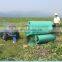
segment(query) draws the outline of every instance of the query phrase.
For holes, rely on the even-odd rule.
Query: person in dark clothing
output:
[[[2,37],[4,41],[7,41],[10,37],[13,41],[13,43],[16,43],[17,39],[19,39],[20,35],[19,37],[19,32],[17,30],[13,30],[13,28],[16,26],[12,26],[12,23],[9,27],[9,28],[6,33],[5,31]]]

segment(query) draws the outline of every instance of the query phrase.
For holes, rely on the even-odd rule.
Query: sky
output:
[[[4,12],[17,11],[29,12],[32,11],[38,11],[42,13],[47,13],[51,15],[52,14],[56,12],[60,14],[61,16],[62,14],[61,15],[62,11],[62,0],[0,0],[0,12]]]

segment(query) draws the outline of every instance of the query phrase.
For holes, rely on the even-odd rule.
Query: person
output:
[[[60,33],[59,29],[60,31],[60,25],[61,21],[60,23],[60,17],[58,17],[58,13],[55,13],[54,16],[54,21],[53,19],[54,25],[53,25],[55,33],[57,34]],[[58,33],[57,33],[57,32],[58,32]]]
[[[16,43],[17,39],[19,39],[19,33],[17,29],[16,28],[15,24],[11,23],[10,25],[9,23],[9,30],[8,28],[9,32],[7,33],[11,38],[12,36],[13,42],[14,43]]]
[[[19,34],[18,30],[14,29],[15,27],[16,29],[16,26],[12,24],[8,25],[8,27],[7,32],[4,32],[3,36],[3,40],[6,41],[7,41],[8,38],[12,38],[13,39],[13,43],[16,43],[17,39],[19,39]]]

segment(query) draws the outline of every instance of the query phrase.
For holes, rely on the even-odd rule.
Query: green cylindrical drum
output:
[[[28,24],[28,32],[27,30],[26,35],[31,35],[35,34],[33,35],[43,34],[47,34],[52,32],[53,30],[53,26],[52,28],[53,22],[51,21],[29,21]]]
[[[52,34],[47,34],[45,35],[37,35],[37,43],[45,43],[50,41],[54,41],[56,38],[56,36]]]

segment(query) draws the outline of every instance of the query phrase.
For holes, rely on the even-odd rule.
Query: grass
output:
[[[13,60],[16,61],[16,60],[20,61],[18,60],[30,60],[28,61],[35,60],[40,60],[38,61],[43,60],[52,60],[50,61],[55,60],[56,61],[57,60],[61,61],[62,59],[62,38],[61,40],[62,36],[62,35],[58,36],[57,40],[55,42],[53,41],[49,42],[45,44],[42,44],[38,46],[38,45],[34,47],[27,46],[29,47],[25,48],[24,49],[23,45],[27,44],[25,34],[24,32],[20,32],[21,38],[22,39],[20,39],[15,43],[17,44],[13,44],[12,41],[13,40],[7,40],[9,41],[5,42],[1,39],[0,40],[0,60],[11,60],[9,61]],[[28,20],[50,20],[50,18],[0,18],[0,22],[8,22],[19,23],[23,25],[22,23],[26,23],[25,22],[27,23]],[[25,26],[22,27],[25,28]],[[51,19],[52,21],[52,18]]]

